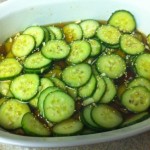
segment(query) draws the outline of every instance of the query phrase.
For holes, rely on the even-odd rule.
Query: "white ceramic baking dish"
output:
[[[111,13],[116,10],[121,9],[125,9],[131,11],[134,15],[137,21],[137,28],[147,34],[150,33],[150,10],[149,8],[150,4],[149,0],[136,1],[138,0],[9,0],[0,4],[0,42],[2,42],[8,37],[12,35],[17,32],[22,30],[28,26],[38,24],[40,25],[45,24],[62,22],[78,20],[91,18],[101,20],[107,20]],[[124,138],[138,134],[150,130],[150,118],[140,123],[124,128],[107,132],[95,134],[78,136],[62,137],[31,137],[15,135],[5,131],[1,130],[0,133],[0,142],[5,143],[19,145],[23,146],[38,147],[54,147],[73,146],[90,144],[104,142]]]

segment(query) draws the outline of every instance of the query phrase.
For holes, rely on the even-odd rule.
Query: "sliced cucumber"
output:
[[[29,105],[33,107],[33,108],[37,108],[38,101],[39,93],[29,101]]]
[[[78,92],[77,88],[72,88],[68,86],[66,86],[67,92],[70,96],[74,98],[75,101],[77,97],[78,96]]]
[[[43,56],[40,51],[38,52],[36,52],[27,57],[24,62],[24,67],[30,69],[38,69],[44,67],[48,65],[50,65],[51,61],[51,59],[48,59]]]
[[[138,86],[142,86],[146,88],[150,91],[150,81],[142,77],[138,77],[134,79],[128,84],[128,88],[130,88]]]
[[[7,80],[3,81],[0,81],[0,94],[1,94],[6,97],[13,97],[12,92],[11,94],[10,88],[11,80]]]
[[[0,62],[0,80],[11,79],[11,78],[16,76],[20,74],[22,70],[22,66],[21,65],[16,59],[12,58],[8,58],[4,59],[4,60]]]
[[[12,93],[14,96],[15,97],[20,100],[23,101],[28,101],[36,95],[38,91],[39,85],[39,77],[35,74],[24,74],[22,75],[21,75],[17,77],[13,80],[12,81],[11,86],[10,84],[10,89]]]
[[[62,59],[68,56],[69,52],[70,52],[70,48],[68,44],[63,40],[51,40],[53,41],[49,41],[42,47],[41,51],[44,56],[49,59]]]
[[[112,54],[110,55],[101,55],[98,59],[96,63],[97,70],[101,73],[104,74],[110,78],[118,78],[122,76],[125,72],[126,68],[126,64],[125,61],[118,55]]]
[[[105,104],[100,104],[102,105],[98,105],[97,107],[94,107],[91,113],[93,121],[98,125],[99,125],[100,128],[108,130],[109,129],[115,128],[119,126],[123,121],[123,118],[120,112],[119,112],[114,108]]]
[[[59,123],[54,126],[52,131],[54,135],[61,135],[59,136],[68,135],[74,135],[80,133],[83,128],[83,125],[81,121],[73,119],[69,119],[64,121],[63,121]]]
[[[60,90],[58,87],[53,86],[51,87],[52,86],[48,87],[41,92],[38,98],[38,103],[37,103],[40,113],[40,114],[44,116],[44,110],[43,105],[44,101],[48,94],[50,94],[52,92]]]
[[[126,90],[123,94],[121,100],[122,104],[129,110],[132,112],[137,113],[145,111],[149,108],[150,104],[150,93],[146,88],[141,86],[136,86],[138,87],[134,87]]]
[[[48,71],[50,67],[49,65],[41,68],[36,69],[32,69],[26,68],[24,66],[24,73],[29,74],[43,74],[43,73]]]
[[[22,117],[23,117],[25,113],[30,112],[30,110],[27,104],[19,102],[17,99],[12,99],[8,100],[3,103],[2,104],[0,108],[0,124],[3,128],[11,130],[9,129],[16,129],[21,127],[21,125]]]
[[[84,125],[94,130],[100,130],[99,126],[94,122],[91,115],[91,110],[92,112],[93,106],[91,105],[87,105],[89,106],[84,107],[81,113],[81,117],[80,115],[81,121],[84,123],[82,124],[86,124]]]
[[[46,127],[36,118],[34,116],[31,112],[29,112],[25,114],[22,119],[22,124],[21,122],[22,126],[23,129],[27,135],[36,136],[49,136],[50,134],[50,130]]]
[[[51,79],[44,77],[40,79],[42,80],[41,81],[40,90],[42,91],[48,87],[53,86],[54,86],[54,84],[51,80]]]
[[[111,45],[115,45],[119,43],[119,41],[121,34],[118,29],[112,26],[108,25],[102,25],[102,26],[98,28],[97,33],[97,37],[102,41],[107,44]]]
[[[147,37],[147,43],[150,47],[150,33]]]
[[[135,64],[134,64],[138,75],[150,80],[150,54],[142,54],[138,56],[135,61]]]
[[[122,50],[126,53],[132,55],[140,54],[140,53],[144,52],[145,48],[144,44],[132,35],[128,34],[123,34],[120,39],[120,44],[121,50]]]
[[[95,77],[96,76],[92,75],[89,81],[83,86],[78,89],[78,93],[81,98],[85,98],[91,96],[93,93],[96,87],[97,82]]]
[[[119,28],[120,31],[125,32],[129,32],[129,33],[135,30],[136,26],[136,22],[134,17],[131,13],[131,12],[124,10],[118,10],[114,12],[111,16],[108,21],[109,24],[118,28]]]
[[[48,87],[54,86],[53,82],[49,79],[47,78],[41,78],[40,83],[41,81],[41,84],[39,88],[39,91],[35,97],[29,101],[29,103],[32,107],[37,108],[38,107],[38,103],[39,97],[41,92]]]
[[[114,49],[119,49],[120,47],[119,43],[114,45],[106,44],[105,44],[107,48]]]
[[[66,86],[64,82],[56,77],[51,77],[50,79],[52,80],[55,86],[65,91],[66,90]]]
[[[85,38],[89,38],[93,37],[96,33],[97,28],[100,26],[99,22],[95,20],[89,19],[87,20],[85,20],[80,23],[81,28],[82,28],[83,33],[83,37]]]
[[[54,34],[52,30],[50,30],[47,28],[49,32],[50,41],[51,40],[56,40],[55,34]]]
[[[50,37],[48,29],[46,27],[42,27],[42,28],[44,32],[44,42],[48,42],[50,39]]]
[[[4,97],[2,98],[0,98],[0,106],[9,99],[6,98]]]
[[[85,63],[83,63],[76,65],[67,67],[63,70],[62,77],[63,80],[68,86],[73,87],[79,87],[84,85],[89,80],[91,76],[91,71],[92,73],[91,69],[90,65],[89,65]]]
[[[48,71],[45,75],[44,73],[44,77],[48,77],[49,78],[54,77],[61,78],[62,70],[60,66],[56,66],[56,67],[50,69],[49,72]]]
[[[55,37],[55,39],[59,40],[63,39],[63,34],[60,28],[59,27],[51,26],[47,26],[47,29],[52,31],[54,33]]]
[[[65,40],[70,43],[73,41],[78,40],[80,40],[82,37],[82,31],[81,27],[77,24],[73,23],[72,23],[65,25],[63,28],[63,32],[65,36]]]
[[[24,57],[30,54],[32,50],[33,50],[35,46],[35,42],[34,38],[30,35],[29,35],[23,34],[25,35],[21,35],[18,37],[17,38],[13,43],[12,48],[12,52],[14,56],[19,57]]]
[[[150,114],[147,112],[144,112],[136,114],[131,117],[126,119],[121,125],[121,127],[125,127],[128,126],[133,125],[140,122],[145,120],[149,118],[150,116]]]
[[[102,97],[105,92],[106,88],[106,84],[103,78],[97,75],[96,77],[97,83],[97,85],[95,91],[91,97],[84,99],[83,104],[84,106],[88,105],[92,103],[96,103],[100,102],[100,101]]]
[[[106,89],[104,94],[100,101],[100,103],[108,103],[112,101],[115,96],[117,92],[115,85],[112,80],[106,77],[102,78],[105,80],[106,85]]]
[[[44,39],[44,29],[43,31],[42,27],[38,26],[33,26],[29,27],[26,29],[25,30],[23,33],[23,34],[27,34],[33,36],[35,40],[36,44],[36,47],[39,47],[42,43]]]
[[[71,43],[71,50],[69,55],[67,59],[67,61],[71,62],[72,63],[76,63],[74,64],[79,63],[80,63],[84,61],[89,56],[91,52],[91,48],[90,44],[86,41],[82,40],[77,40],[79,41],[73,41],[75,42]]]
[[[56,91],[54,92],[53,92],[47,95],[46,99],[45,97],[43,108],[44,108],[44,113],[47,120],[54,122],[60,122],[67,119],[72,116],[72,115],[74,112],[75,108],[75,104],[74,100],[70,96],[65,93],[61,91]]]
[[[89,39],[88,42],[90,43],[91,47],[91,52],[90,56],[94,57],[95,56],[99,55],[101,53],[102,49],[102,45],[98,40],[94,39]]]

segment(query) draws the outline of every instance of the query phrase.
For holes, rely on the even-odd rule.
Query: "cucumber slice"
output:
[[[98,27],[100,26],[99,22],[95,20],[89,19],[87,20],[85,20],[80,23],[80,25],[82,29],[83,33],[83,37],[86,38],[90,38],[94,36]]]
[[[41,92],[48,87],[54,86],[53,82],[49,79],[47,78],[41,78],[40,83],[41,81],[41,84],[39,88],[39,91],[35,97],[29,101],[29,103],[32,107],[37,108],[38,107],[38,103],[39,97]]]
[[[75,107],[75,103],[73,99],[68,95],[65,93],[61,91],[56,91],[54,92],[53,92],[47,95],[47,97],[45,98],[43,107],[44,109],[45,118],[50,121],[55,122],[60,122],[67,119],[72,116],[73,112],[74,114]]]
[[[106,77],[102,78],[105,80],[106,85],[106,89],[104,94],[100,101],[100,103],[108,103],[112,101],[115,96],[117,92],[115,85],[112,80]]]
[[[130,88],[138,86],[142,86],[146,88],[150,91],[150,81],[142,77],[138,77],[134,79],[129,83],[128,88]]]
[[[73,23],[72,23],[65,25],[63,28],[63,32],[65,36],[65,40],[70,43],[76,40],[80,40],[82,37],[82,31],[81,27],[77,24]]]
[[[49,59],[62,59],[68,56],[69,52],[70,52],[70,48],[68,44],[63,40],[51,40],[53,41],[49,41],[42,47],[41,51],[43,55],[44,56]]]
[[[121,113],[114,108],[105,104],[100,104],[102,105],[98,105],[97,107],[94,107],[91,113],[93,121],[98,125],[99,125],[100,128],[108,130],[109,129],[115,128],[119,126],[123,121],[123,117],[122,117]]]
[[[84,107],[82,111],[80,116],[81,120],[83,123],[84,124],[86,124],[84,125],[91,129],[96,130],[100,130],[99,126],[92,120],[91,112],[93,108],[93,106],[91,105],[87,105],[89,106]]]
[[[150,33],[147,37],[147,43],[150,47]]]
[[[33,26],[29,27],[26,29],[25,30],[23,33],[23,34],[27,34],[33,36],[35,40],[36,44],[36,48],[40,46],[42,43],[44,39],[44,29],[43,31],[42,27],[38,26]]]
[[[78,96],[78,90],[76,88],[72,88],[68,86],[66,86],[67,92],[68,94],[76,100],[77,96]]]
[[[37,108],[38,100],[39,94],[39,92],[36,96],[29,101],[29,105],[33,107],[33,108]]]
[[[52,31],[54,33],[55,37],[55,39],[59,40],[63,39],[63,34],[60,28],[59,27],[51,26],[47,26],[47,29]]]
[[[122,104],[129,110],[132,112],[137,113],[145,111],[149,108],[150,104],[150,93],[146,88],[141,86],[136,86],[138,87],[134,87],[126,90],[123,94],[121,100]]]
[[[24,74],[22,75],[21,75],[17,77],[13,80],[12,81],[11,86],[10,84],[10,89],[12,93],[14,96],[15,97],[20,100],[23,101],[28,101],[36,95],[38,91],[39,85],[39,77],[35,74]]]
[[[89,56],[91,52],[91,47],[90,45],[87,41],[81,40],[77,41],[73,41],[75,42],[71,43],[71,50],[69,55],[67,59],[68,62],[74,63],[77,64],[75,63],[80,63],[84,61]]]
[[[92,57],[96,56],[100,54],[102,50],[102,45],[98,40],[94,39],[89,39],[88,42],[90,43],[91,47],[91,52],[90,56]]]
[[[119,41],[121,34],[118,29],[112,26],[108,25],[103,25],[97,29],[97,37],[103,42],[110,45],[115,45],[119,43]]]
[[[139,55],[136,59],[134,64],[135,66],[135,68],[136,70],[138,75],[150,80],[150,54],[143,54]]]
[[[92,72],[95,76],[99,76],[99,72],[98,72],[95,64],[93,64],[92,67]]]
[[[56,40],[55,34],[50,30],[47,28],[49,32],[50,41],[51,40]]]
[[[24,66],[24,73],[27,74],[42,74],[48,71],[50,67],[51,66],[47,66],[40,68],[36,69],[32,69],[26,68]]]
[[[25,114],[22,119],[22,124],[21,122],[22,126],[23,129],[27,135],[36,136],[49,136],[50,134],[50,130],[43,125],[37,118],[35,118],[31,112],[29,112]]]
[[[124,10],[118,10],[114,12],[110,17],[108,21],[108,25],[109,24],[118,28],[119,28],[120,31],[124,32],[128,32],[130,33],[135,30],[136,26],[136,22],[134,17],[131,13],[131,12]]]
[[[81,121],[73,119],[70,119],[63,121],[59,123],[54,126],[52,131],[54,135],[60,135],[58,136],[69,135],[75,135],[79,133],[80,133],[83,128],[83,125]]]
[[[36,52],[27,57],[24,62],[24,67],[30,69],[39,69],[44,67],[48,65],[50,65],[51,61],[51,59],[48,59],[43,56],[40,51],[38,52]]]
[[[136,124],[137,123],[138,123],[147,119],[150,117],[150,114],[147,112],[144,112],[136,114],[131,117],[126,119],[121,125],[121,127],[125,127]]]
[[[143,52],[144,52],[145,48],[144,44],[132,35],[128,34],[123,34],[120,39],[120,44],[121,50],[128,54],[133,55],[139,54]]]
[[[78,93],[81,98],[85,98],[91,96],[94,91],[96,87],[97,82],[95,77],[93,76],[95,75],[92,75],[89,81],[83,86],[78,89]]]
[[[27,104],[23,103],[21,103],[16,99],[12,99],[8,100],[1,105],[0,110],[0,124],[3,128],[11,130],[9,129],[16,129],[21,127],[21,125],[22,117],[23,117],[25,113],[30,112],[30,110]]]
[[[0,98],[0,106],[9,99],[6,98],[4,97],[2,98]]]
[[[106,84],[103,78],[97,75],[96,77],[97,83],[97,85],[95,91],[91,97],[87,98],[83,101],[83,105],[85,106],[90,104],[93,103],[98,103],[101,99],[101,98],[105,92],[106,88]]]
[[[76,65],[67,67],[63,70],[62,77],[63,80],[68,86],[73,87],[80,87],[84,85],[89,80],[91,76],[91,71],[92,73],[91,69],[90,65],[89,65],[85,63],[83,63]]]
[[[48,42],[50,39],[50,37],[48,29],[46,27],[42,27],[42,28],[44,32],[44,42]]]
[[[22,70],[22,66],[21,65],[16,59],[12,58],[8,58],[4,59],[4,60],[0,62],[0,80],[11,79],[11,78],[16,76],[20,74]]]
[[[35,42],[34,38],[30,35],[24,35],[26,34],[22,35],[21,35],[18,37],[17,38],[13,43],[12,48],[12,52],[14,56],[19,57],[24,57],[30,54],[32,50],[33,50],[35,46]]]
[[[105,44],[107,48],[108,50],[108,48],[111,49],[119,49],[120,47],[119,43],[114,45],[106,44]]]
[[[111,78],[115,79],[121,77],[125,72],[126,68],[126,64],[125,61],[118,55],[113,54],[109,55],[101,55],[98,59],[96,63],[97,70],[101,73],[104,74],[110,78]]]
[[[44,77],[42,78],[41,79],[41,83],[40,87],[41,91],[42,91],[48,87],[53,86],[54,86],[54,84],[51,80],[51,79]]]
[[[0,94],[1,94],[6,97],[13,97],[12,92],[11,94],[10,88],[11,80],[7,80],[3,81],[0,81]]]
[[[62,70],[60,66],[55,66],[57,67],[51,68],[45,75],[44,73],[44,77],[49,77],[47,78],[54,77],[61,78]],[[64,63],[64,62],[63,61],[63,63]]]
[[[41,92],[38,98],[38,101],[37,105],[40,112],[40,114],[44,116],[44,110],[43,105],[44,101],[48,94],[50,94],[52,92],[60,90],[58,87],[56,87],[52,86],[53,87],[49,86],[51,87],[48,87]]]
[[[56,77],[51,77],[50,79],[52,80],[55,86],[65,91],[66,91],[66,87],[65,83]]]

